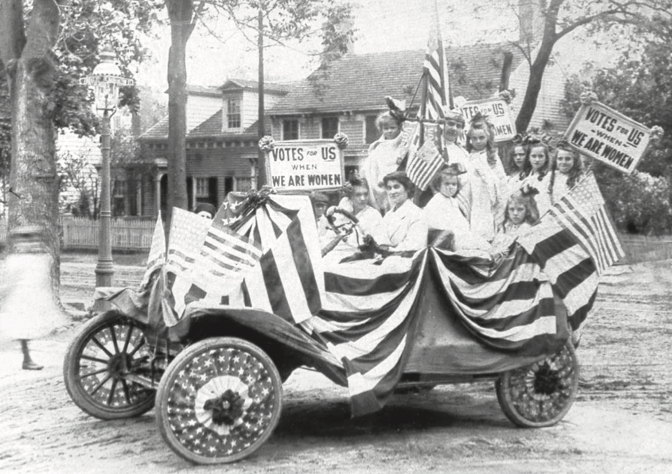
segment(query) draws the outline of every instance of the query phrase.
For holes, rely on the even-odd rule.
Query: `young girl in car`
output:
[[[471,189],[471,207],[470,226],[472,232],[491,242],[503,216],[498,208],[502,206],[502,182],[506,176],[501,162],[495,148],[493,127],[488,123],[484,116],[478,114],[472,119],[467,136],[467,150],[470,154],[467,166],[468,179]]]
[[[435,193],[423,210],[423,216],[431,235],[435,234],[440,235],[436,231],[453,234],[452,246],[440,245],[451,250],[480,249],[485,250],[489,248],[487,241],[471,232],[469,222],[456,196],[460,192],[461,186],[460,176],[466,173],[465,167],[459,163],[445,164],[433,182],[432,187]],[[435,241],[433,245],[438,246],[439,241]]]
[[[539,194],[538,189],[525,184],[522,188],[514,192],[509,198],[507,202],[504,221],[498,233],[492,243],[491,253],[495,259],[500,258],[505,255],[513,242],[516,238],[527,231],[538,222],[540,217],[536,202],[535,196]]]

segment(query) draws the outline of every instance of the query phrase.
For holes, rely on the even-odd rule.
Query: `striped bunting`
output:
[[[578,241],[574,233],[564,228],[550,213],[543,217],[541,223],[534,227],[526,234],[519,237],[517,241],[540,267],[550,280],[567,309],[569,322],[574,330],[578,330],[586,318],[594,303],[596,297],[599,279],[594,261],[586,250]]]
[[[257,209],[255,226],[249,230],[262,241],[270,242],[281,229],[281,225],[288,222],[286,229],[276,238],[274,243],[265,249],[257,265],[248,274],[243,283],[243,291],[252,306],[273,313],[297,324],[309,319],[320,310],[324,283],[322,272],[320,247],[312,208],[308,196],[270,196],[268,205]]]
[[[549,211],[553,218],[565,228],[572,232],[581,245],[587,250],[596,265],[598,276],[625,255],[617,235],[607,214],[604,201],[594,176],[591,171],[568,193],[559,200]]]
[[[331,267],[325,273],[325,290],[322,309],[316,316],[304,322],[301,326],[321,341],[325,341],[330,351],[343,362],[348,378],[353,417],[381,409],[404,371],[405,363],[413,347],[415,328],[421,315],[418,309],[434,291],[453,306],[435,309],[441,314],[457,318],[477,340],[496,351],[511,351],[535,355],[556,349],[568,338],[567,325],[562,312],[556,311],[553,288],[537,263],[518,246],[514,246],[509,256],[494,268],[490,259],[429,249],[418,253],[413,259],[387,258],[381,265],[359,262]]]

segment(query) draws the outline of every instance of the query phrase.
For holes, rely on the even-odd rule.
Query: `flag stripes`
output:
[[[442,41],[438,30],[431,35],[423,67],[426,80],[426,97],[424,107],[424,117],[433,120],[443,117],[443,108],[447,103],[446,99],[447,93],[447,77],[445,65],[445,59]]]
[[[253,242],[238,234],[225,228],[217,228],[213,225],[208,231],[201,250],[201,260],[211,264],[211,269],[234,272],[239,272],[250,268],[255,265],[261,255],[261,251]]]
[[[196,260],[205,237],[207,230],[210,225],[210,221],[195,214],[179,208],[173,208],[172,217],[168,245],[167,268],[172,269],[179,273],[184,273],[192,267]]]
[[[521,245],[535,262],[539,263],[540,267],[548,278],[565,305],[568,313],[568,319],[573,329],[578,329],[592,306],[597,290],[599,279],[594,261],[584,247],[580,245],[574,233],[570,230],[564,227],[549,213],[543,218],[541,223],[534,227],[526,234],[519,237],[517,242]]]
[[[514,245],[509,256],[495,268],[489,259],[472,258],[433,249],[418,253],[413,259],[386,259],[380,266],[359,262],[331,267],[325,274],[325,290],[322,309],[317,315],[302,324],[308,331],[320,336],[334,355],[344,361],[354,416],[380,409],[404,371],[404,364],[413,346],[415,326],[421,315],[418,309],[432,292],[440,295],[446,306],[434,309],[450,318],[457,318],[475,338],[494,350],[519,351],[530,354],[559,347],[569,337],[563,311],[558,311],[550,282],[539,266],[520,246]],[[365,304],[373,299],[376,304]]]
[[[598,276],[625,255],[620,242],[606,211],[605,204],[596,182],[593,174],[589,173],[568,193],[564,196],[553,206],[549,212],[563,227],[571,231],[595,262]]]
[[[297,324],[310,318],[319,311],[322,305],[321,298],[324,287],[321,265],[321,256],[318,236],[311,204],[308,196],[271,196],[267,205],[257,209],[255,232],[263,242],[275,241],[271,245],[267,245],[257,265],[253,268],[245,279],[245,286],[251,305],[273,313]],[[277,231],[283,232],[276,238]]]
[[[406,171],[409,178],[419,189],[423,191],[427,189],[432,179],[436,174],[444,163],[443,159],[437,149],[432,140],[426,140],[422,146],[411,158],[408,163]]]

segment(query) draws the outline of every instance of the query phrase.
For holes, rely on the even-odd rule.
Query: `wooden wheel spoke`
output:
[[[134,356],[137,351],[145,345],[145,341],[143,337],[138,345],[134,347],[132,351],[128,354],[131,358]]]
[[[128,346],[132,337],[133,332],[134,330],[134,326],[130,325],[126,334],[126,338],[125,336],[124,341],[122,352],[125,353],[127,352]]]
[[[112,376],[109,374],[108,373],[104,379],[99,382],[99,383],[90,393],[90,395],[94,395]]]
[[[114,355],[100,342],[98,340],[94,335],[91,339],[91,341],[99,347],[104,352],[109,356],[108,357],[112,358]]]
[[[121,379],[122,386],[125,398],[127,403],[130,404],[132,403],[130,397],[130,393],[127,381],[125,379]]]
[[[116,389],[118,381],[115,377],[112,382],[112,386],[109,393],[107,401],[107,404],[110,405],[112,404],[112,401],[114,397],[114,393]]]
[[[92,361],[104,364],[108,364],[109,361],[103,360],[92,356],[84,355],[84,353],[81,357],[81,359],[89,360]]]
[[[103,369],[98,370],[84,374],[80,374],[80,380],[85,378],[100,374],[101,373],[107,372],[108,369],[107,368],[103,368]]]
[[[119,348],[114,325],[113,327],[111,324],[109,327],[108,325],[108,329],[111,334],[111,338],[114,346],[115,354],[119,354]]]

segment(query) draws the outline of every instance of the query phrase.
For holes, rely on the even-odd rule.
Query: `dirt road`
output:
[[[491,383],[438,387],[426,395],[396,395],[384,410],[366,418],[350,419],[347,392],[315,372],[296,371],[285,384],[285,404],[280,424],[268,443],[249,459],[226,467],[196,467],[178,458],[162,441],[154,422],[153,411],[141,418],[104,423],[82,413],[69,399],[63,385],[61,367],[64,351],[73,329],[34,343],[35,356],[47,366],[42,372],[20,372],[20,353],[15,345],[0,345],[3,363],[0,372],[0,424],[0,472],[42,473],[47,472],[153,473],[176,472],[289,473],[341,472],[354,473],[425,472],[576,473],[671,473],[672,459],[672,347],[672,270],[669,262],[614,268],[603,280],[596,309],[586,328],[578,353],[582,366],[582,381],[577,402],[564,420],[553,428],[529,430],[515,428],[501,413]],[[67,282],[90,269],[64,263],[64,290],[74,297]],[[131,266],[121,272],[135,278]]]

